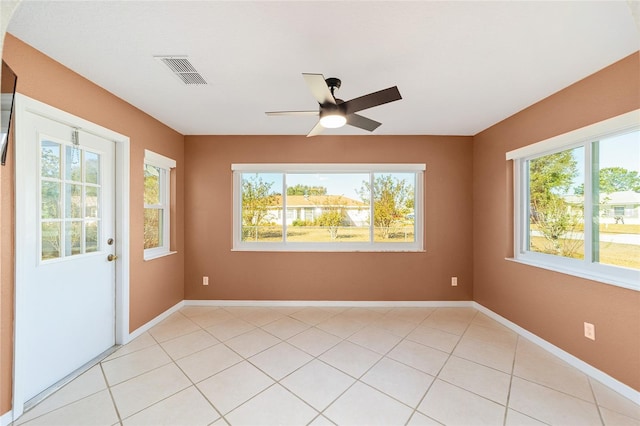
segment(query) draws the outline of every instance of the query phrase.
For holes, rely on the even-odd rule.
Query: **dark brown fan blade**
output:
[[[310,137],[318,135],[324,130],[324,128],[319,121],[318,122],[314,127],[309,133],[306,137]]]
[[[356,127],[366,130],[371,132],[381,125],[381,123],[376,121],[357,114],[352,114],[347,116],[347,124]]]
[[[303,76],[312,94],[319,104],[322,105],[331,104],[335,106],[336,102],[322,74],[315,74],[303,73]]]
[[[300,116],[318,116],[320,111],[316,110],[314,111],[277,111],[265,112],[266,115],[273,116],[285,115]]]
[[[387,103],[402,99],[402,98],[396,85],[390,88],[359,97],[346,102],[341,106],[344,108],[347,115],[366,109]]]

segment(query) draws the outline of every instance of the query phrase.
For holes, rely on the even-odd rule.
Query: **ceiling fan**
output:
[[[337,78],[326,78],[321,74],[302,73],[304,78],[312,94],[319,104],[319,109],[314,111],[280,111],[266,112],[268,116],[283,115],[297,115],[302,116],[319,115],[320,119],[306,137],[316,136],[321,133],[324,128],[337,128],[347,124],[372,132],[381,125],[381,123],[357,114],[359,111],[402,99],[397,86],[389,88],[346,101],[335,97],[334,91],[340,88],[341,80]]]

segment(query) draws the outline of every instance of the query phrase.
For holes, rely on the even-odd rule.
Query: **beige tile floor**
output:
[[[120,349],[23,415],[16,423],[22,425],[334,425],[640,425],[640,407],[472,308],[347,308],[185,307]]]

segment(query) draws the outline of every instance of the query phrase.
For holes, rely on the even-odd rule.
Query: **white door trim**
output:
[[[129,340],[129,284],[130,246],[129,235],[130,141],[128,137],[16,92],[15,107],[15,206],[15,278],[13,388],[13,397],[12,410],[14,419],[19,417],[23,412],[25,403],[23,354],[28,351],[23,342],[22,336],[23,330],[29,327],[22,315],[26,301],[19,284],[24,279],[26,264],[24,239],[19,237],[36,231],[27,227],[24,213],[28,210],[25,200],[26,183],[30,175],[37,172],[34,167],[32,158],[27,158],[24,142],[28,131],[25,122],[25,116],[27,112],[39,115],[83,130],[105,139],[114,141],[116,150],[115,161],[116,176],[115,181],[115,219],[117,248],[119,260],[116,264],[115,336],[116,344],[126,344]]]

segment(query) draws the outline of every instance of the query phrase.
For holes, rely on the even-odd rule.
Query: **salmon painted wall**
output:
[[[185,299],[307,300],[472,300],[472,137],[404,136],[321,136],[310,139],[303,136],[186,136],[185,141],[185,160],[189,166],[185,172],[185,211],[190,212],[185,228],[185,245],[189,255],[185,260]],[[396,163],[426,163],[425,184],[425,253],[346,253],[232,252],[232,163]],[[450,276],[458,276],[459,287],[450,287]],[[202,286],[202,276],[210,276],[210,286]]]
[[[184,165],[183,136],[139,110],[7,33],[2,57],[18,76],[18,92],[130,137],[130,254],[130,331],[134,330],[182,300],[184,296],[184,251],[183,226],[184,222],[183,181]],[[176,160],[176,207],[174,229],[176,254],[146,262],[143,258],[143,163],[145,148]],[[3,307],[3,321],[0,354],[12,353],[12,325],[5,329],[5,309],[12,310],[14,306],[5,300],[4,294],[11,294],[13,281],[3,268],[2,279]],[[6,363],[4,355],[0,373],[0,414],[10,410],[11,372],[11,363]],[[13,227],[13,216],[2,214],[2,230]],[[11,251],[2,250],[3,260]],[[3,232],[2,237],[5,244],[5,236]],[[3,198],[5,193],[3,180]]]
[[[640,108],[640,55],[636,53],[588,77],[482,132],[474,137],[474,300],[499,314],[635,389],[640,391],[640,292],[634,291],[512,262],[504,259],[513,255],[513,218],[511,166],[505,159],[506,152]],[[595,324],[597,340],[593,341],[583,338],[583,325],[585,321]]]

